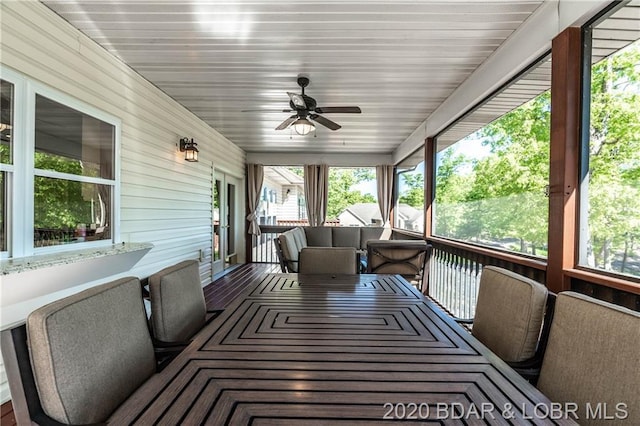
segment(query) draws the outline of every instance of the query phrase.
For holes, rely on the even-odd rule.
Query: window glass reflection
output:
[[[4,80],[0,80],[0,163],[8,164],[12,164],[12,148],[11,144],[12,140],[13,121],[14,101],[14,85]]]
[[[37,94],[36,99],[35,134],[35,169],[50,170],[64,173],[108,179],[113,179],[114,138],[115,130],[114,126]]]
[[[581,219],[582,236],[580,250],[580,263],[585,266],[617,273],[640,276],[640,40],[629,43],[616,50],[612,49],[607,39],[608,31],[615,27],[617,15],[624,16],[628,8],[623,8],[593,29],[590,104],[590,121],[588,151],[588,166],[582,190],[582,202],[584,206]]]
[[[111,239],[111,232],[112,214],[111,209],[112,187],[108,185],[101,185],[68,180],[36,176],[34,183],[34,247],[40,247],[107,239]]]

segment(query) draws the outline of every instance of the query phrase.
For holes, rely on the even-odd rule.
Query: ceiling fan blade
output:
[[[334,131],[340,129],[341,127],[340,125],[328,119],[316,114],[309,114],[309,118],[326,127]]]
[[[291,92],[287,92],[292,102],[295,106],[296,108],[301,109],[307,109],[307,106],[303,96],[300,94],[293,93]]]
[[[283,130],[289,127],[293,122],[297,120],[298,116],[296,115],[292,115],[292,116],[288,118],[279,125],[275,130]]]
[[[315,108],[315,112],[322,114],[327,113],[361,113],[361,111],[360,107],[356,106],[347,106],[343,107],[317,107]]]
[[[294,111],[290,109],[250,109],[248,110],[241,110],[241,112],[254,112],[273,113],[292,112]]]

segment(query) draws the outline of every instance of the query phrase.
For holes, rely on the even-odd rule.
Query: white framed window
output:
[[[2,204],[0,210],[2,216],[0,241],[3,257],[20,257],[72,249],[113,244],[119,240],[119,154],[121,123],[119,119],[94,107],[2,66],[0,73],[2,88],[2,142],[0,154]]]

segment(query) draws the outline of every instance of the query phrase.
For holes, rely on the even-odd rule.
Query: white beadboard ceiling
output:
[[[298,2],[274,0],[200,1],[95,1],[45,0],[46,5],[247,152],[348,153],[391,153],[484,61],[542,4],[542,0],[498,1],[449,1],[417,0],[399,1],[331,0]],[[312,80],[305,93],[315,98],[319,107],[360,105],[363,114],[324,114],[343,127],[335,132],[318,125],[316,135],[299,136],[290,130],[273,130],[291,114],[284,112],[241,112],[248,109],[278,110],[288,108],[288,92],[300,92],[295,80],[300,73]]]

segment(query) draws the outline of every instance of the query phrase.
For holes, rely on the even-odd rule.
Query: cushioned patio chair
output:
[[[580,425],[640,425],[640,313],[629,309],[573,292],[563,292],[558,294],[554,319],[537,386],[551,401],[575,405]]]
[[[299,272],[303,274],[357,274],[359,267],[359,257],[355,248],[351,247],[306,247],[301,250],[299,258]]]
[[[371,240],[367,242],[367,273],[388,274],[399,274],[412,283],[416,284],[417,288],[425,293],[427,292],[428,272],[428,265],[431,255],[432,246],[421,240]]]
[[[536,351],[543,321],[548,291],[545,286],[533,280],[508,270],[492,266],[485,266],[482,271],[479,287],[475,315],[473,322],[472,334],[502,359],[508,362],[521,362],[532,358]]]
[[[281,270],[282,273],[286,273],[288,272],[287,268],[287,264],[279,238],[275,237],[273,240],[278,260]]]
[[[178,348],[186,346],[194,335],[221,311],[207,311],[199,270],[199,262],[195,260],[186,260],[172,266],[165,268],[149,277],[148,281],[151,306],[151,314],[150,318],[151,330],[157,347]]]
[[[27,397],[30,417],[41,424],[88,424],[106,421],[111,413],[156,371],[156,362],[141,295],[139,279],[129,277],[91,288],[39,308],[27,317],[26,327],[32,370],[22,361],[20,376],[25,384],[31,377],[31,386],[37,385],[37,396]],[[18,328],[14,334],[14,342],[21,343],[16,338],[24,337],[24,331]]]
[[[475,317],[469,320],[457,319],[460,323],[473,324],[472,334],[486,346],[525,378],[535,384],[540,370],[554,311],[555,295],[549,292],[544,285],[514,272],[494,266],[485,266],[482,271],[479,287]]]

